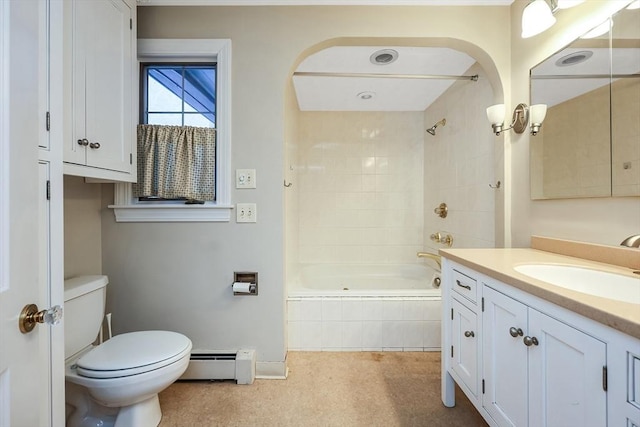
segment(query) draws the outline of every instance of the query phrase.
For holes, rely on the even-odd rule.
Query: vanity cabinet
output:
[[[74,175],[123,181],[136,181],[134,106],[137,75],[134,69],[136,36],[134,28],[135,14],[135,2],[128,0],[70,0],[65,3],[66,45],[70,50],[66,76],[70,89],[66,107],[72,112],[65,138],[64,151],[65,173]]]
[[[606,366],[606,345],[597,339],[499,292],[485,284],[482,293],[484,301],[483,326],[483,370],[484,392],[481,403],[498,426],[603,426],[607,425],[606,410],[606,393],[603,383]]]
[[[516,287],[443,257],[443,288],[442,399],[445,406],[454,406],[456,382],[490,426],[540,427],[601,426],[640,426],[640,340],[608,326],[575,313]]]

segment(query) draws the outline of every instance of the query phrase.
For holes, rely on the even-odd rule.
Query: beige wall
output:
[[[299,262],[303,264],[346,264],[361,263],[384,264],[404,264],[417,262],[416,253],[423,248],[423,192],[424,120],[422,112],[303,112],[299,114],[298,152],[299,220]]]
[[[529,190],[529,151],[530,135],[526,132],[520,135],[509,132],[505,137],[506,171],[509,175],[505,181],[508,198],[506,209],[507,215],[512,220],[508,228],[511,234],[513,246],[524,247],[529,246],[530,235],[534,234],[617,246],[625,237],[640,232],[640,198],[632,197],[531,201]],[[510,109],[520,102],[529,103],[529,69],[568,44],[589,29],[600,23],[620,6],[621,2],[607,1],[588,1],[574,8],[560,11],[556,15],[558,23],[542,34],[526,39],[520,38],[522,10],[528,2],[524,0],[516,0],[511,8],[511,66],[510,85],[512,98],[505,100]]]
[[[458,81],[451,87],[424,112],[426,128],[444,117],[448,123],[443,127],[438,127],[435,136],[424,133],[425,203],[425,245],[435,250],[444,246],[427,239],[432,233],[439,232],[453,235],[455,247],[494,247],[496,242],[496,201],[502,190],[490,189],[489,184],[495,185],[501,172],[502,157],[497,162],[495,153],[500,152],[503,139],[492,134],[485,115],[485,108],[493,102],[493,91],[484,71],[476,63],[464,75],[479,75],[478,81]],[[442,219],[432,211],[442,202],[448,203],[448,216]]]
[[[101,192],[102,184],[85,184],[84,178],[72,176],[64,176],[64,279],[81,275],[89,275],[102,274],[101,210],[102,206]]]
[[[332,43],[435,45],[451,47],[467,52],[481,63],[501,97],[504,90],[501,83],[509,74],[509,9],[502,7],[139,7],[139,30],[140,38],[231,38],[233,47],[232,102],[232,168],[256,168],[258,189],[232,191],[232,202],[257,202],[258,220],[256,224],[219,223],[203,224],[157,224],[115,223],[112,212],[104,211],[102,225],[104,271],[111,277],[107,303],[114,314],[114,329],[118,332],[138,329],[163,328],[184,332],[193,340],[195,349],[216,349],[257,348],[259,368],[283,362],[286,352],[284,321],[285,317],[285,275],[284,178],[295,182],[295,171],[290,171],[285,163],[285,153],[292,149],[284,138],[294,133],[289,120],[295,120],[290,95],[290,74],[303,55]],[[259,297],[233,297],[230,288],[234,271],[259,271]],[[104,204],[110,203],[113,197],[105,191]],[[291,244],[291,236],[286,237],[287,246]]]

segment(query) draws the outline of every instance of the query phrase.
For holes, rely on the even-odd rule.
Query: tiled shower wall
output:
[[[493,135],[486,117],[486,108],[494,103],[493,90],[481,67],[476,63],[464,75],[479,75],[478,81],[462,80],[456,82],[424,112],[426,129],[445,117],[447,125],[437,128],[435,137],[425,133],[425,156],[424,160],[425,176],[425,244],[435,250],[444,246],[430,241],[429,236],[437,231],[450,234],[454,237],[453,248],[495,247],[495,209],[496,193],[504,189],[493,189],[488,186],[497,184],[496,171],[500,171],[503,159],[495,154],[502,152],[501,146],[505,138]],[[449,211],[447,218],[439,218],[432,210],[442,202],[447,203]]]
[[[416,263],[416,251],[423,250],[423,187],[424,125],[422,112],[300,112],[298,118],[298,179],[299,263]]]

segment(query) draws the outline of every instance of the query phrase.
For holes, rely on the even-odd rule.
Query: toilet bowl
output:
[[[104,299],[107,276],[86,276],[65,281],[65,355],[72,354],[66,361],[65,377],[67,386],[65,399],[67,406],[67,427],[110,426],[121,427],[155,427],[160,423],[161,415],[158,394],[181,376],[188,366],[192,345],[190,340],[182,334],[168,331],[148,331],[132,332],[118,335],[97,346],[91,344],[97,335],[104,312]],[[88,345],[80,347],[85,340],[90,340]],[[94,319],[96,311],[101,321]],[[75,315],[82,315],[78,320]]]

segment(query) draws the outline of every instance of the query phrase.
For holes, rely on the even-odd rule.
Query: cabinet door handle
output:
[[[81,139],[78,139],[77,141],[78,145],[85,146],[89,145],[89,141],[85,138]]]
[[[535,345],[536,347],[539,343],[536,337],[525,336],[523,339],[524,344],[529,347],[530,346]]]
[[[100,147],[100,143],[96,142],[94,143],[90,143],[89,146],[90,148],[95,149],[99,149]]]
[[[474,337],[475,335],[473,331],[465,331],[464,334],[465,337]]]
[[[511,327],[509,330],[510,335],[513,337],[523,336],[523,330],[520,328]]]
[[[471,290],[471,286],[462,284],[459,280],[456,280],[456,282],[457,286],[467,289],[467,290]]]

